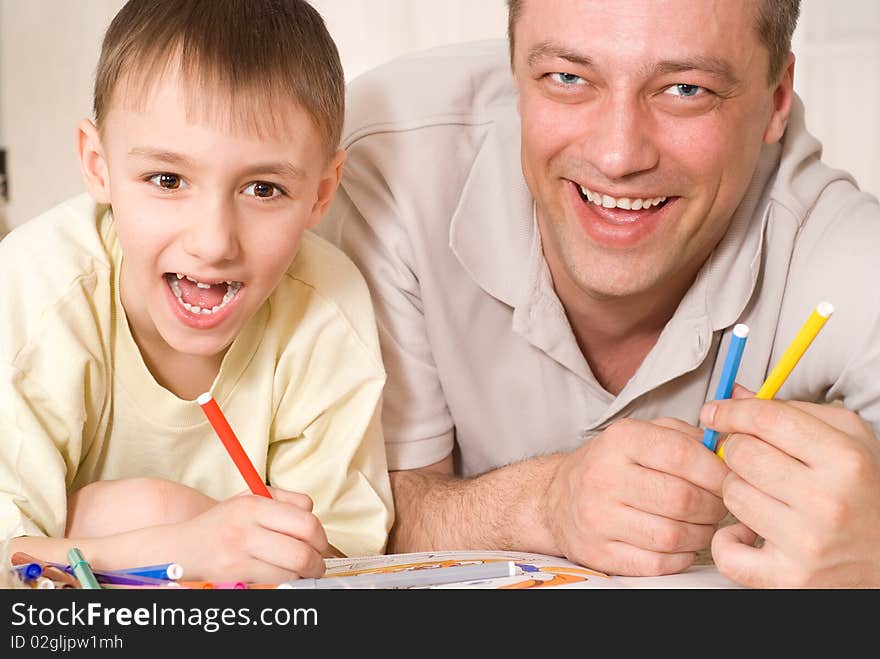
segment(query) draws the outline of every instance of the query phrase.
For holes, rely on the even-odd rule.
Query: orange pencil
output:
[[[208,420],[229,454],[253,494],[259,495],[268,498],[272,498],[268,489],[251,462],[211,393],[207,392],[199,396],[197,400]]]

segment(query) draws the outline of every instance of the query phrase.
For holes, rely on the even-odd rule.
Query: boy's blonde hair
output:
[[[340,142],[344,110],[344,75],[338,52],[320,14],[304,0],[129,0],[113,19],[105,35],[96,74],[94,94],[94,116],[99,132],[113,102],[124,102],[127,107],[142,108],[149,99],[153,86],[170,68],[179,71],[189,113],[218,120],[261,136],[277,129],[281,114],[275,111],[294,102],[309,115],[322,136],[328,155],[335,152]]]

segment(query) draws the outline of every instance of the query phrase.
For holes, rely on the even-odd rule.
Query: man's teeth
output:
[[[221,304],[209,309],[190,304],[182,300],[182,293],[178,282],[185,277],[190,281],[196,283],[198,288],[209,289],[212,285],[203,283],[189,276],[186,276],[180,273],[176,273],[177,280],[171,279],[169,285],[178,302],[182,306],[188,311],[194,314],[209,315],[225,307],[235,296],[242,286],[241,282],[227,280],[225,282],[227,289],[222,299]]]
[[[619,208],[627,210],[640,210],[650,208],[659,204],[667,200],[666,196],[647,198],[636,198],[622,197],[618,198],[592,191],[581,185],[579,187],[582,198],[595,204],[607,208]]]

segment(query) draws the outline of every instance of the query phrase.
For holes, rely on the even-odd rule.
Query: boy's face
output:
[[[147,104],[137,112],[116,101],[107,114],[100,138],[89,121],[81,125],[80,150],[88,187],[98,201],[111,203],[124,258],[120,278],[120,292],[130,326],[142,350],[166,355],[221,356],[283,277],[296,254],[303,230],[317,224],[337,186],[344,156],[341,151],[328,163],[322,137],[306,113],[293,105],[274,108],[275,130],[245,131],[228,127],[229,122],[189,118],[177,75],[171,71],[156,84]],[[90,138],[96,147],[89,151]]]

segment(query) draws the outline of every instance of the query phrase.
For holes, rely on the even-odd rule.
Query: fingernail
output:
[[[702,407],[700,415],[701,422],[708,427],[712,427],[717,411],[717,405],[714,403],[707,403]]]

